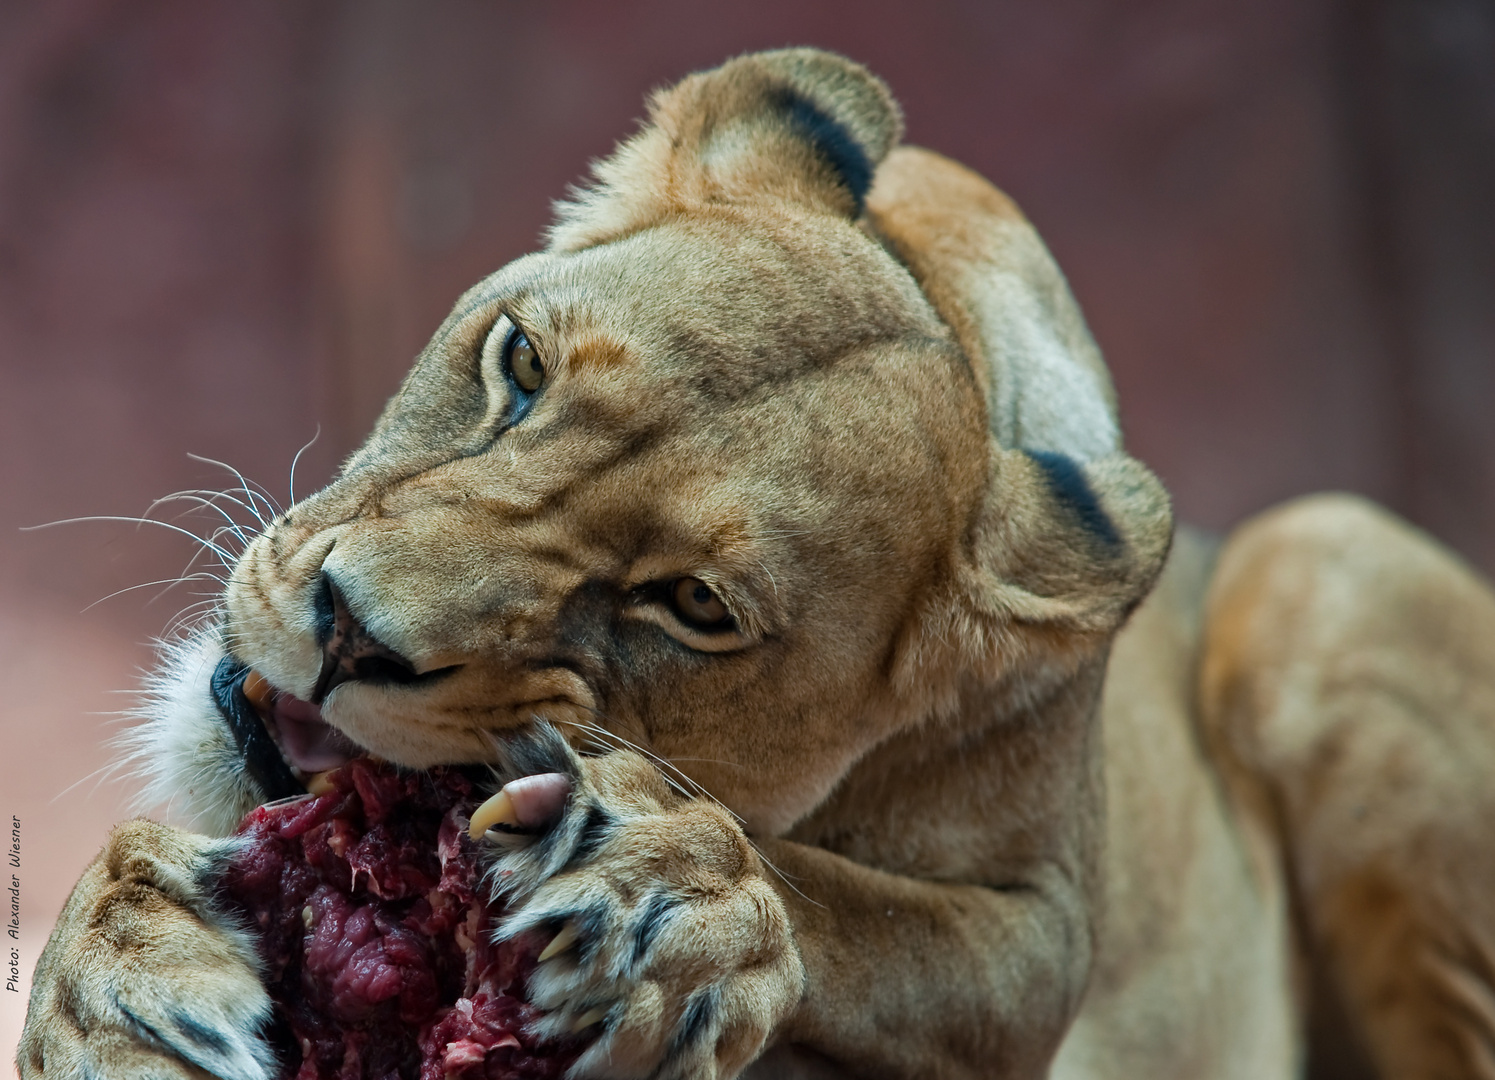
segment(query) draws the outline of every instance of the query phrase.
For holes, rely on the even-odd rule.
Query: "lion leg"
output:
[[[1222,550],[1207,613],[1201,699],[1206,735],[1229,781],[1267,817],[1279,835],[1292,886],[1307,986],[1326,989],[1355,1046],[1383,1077],[1495,1077],[1495,596],[1475,574],[1411,527],[1357,498],[1330,496],[1301,500],[1245,525]],[[1314,1072],[1337,1067],[1309,1050]]]
[[[138,819],[114,827],[103,850],[74,889],[37,965],[25,1027],[18,1049],[17,1066],[23,1080],[180,1080],[215,1077],[225,1080],[269,1080],[275,1062],[262,1033],[270,1014],[270,1000],[261,985],[253,943],[246,932],[221,918],[211,898],[212,882],[233,850],[233,841],[213,840]]]

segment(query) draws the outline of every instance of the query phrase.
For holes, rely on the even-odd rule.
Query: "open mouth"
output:
[[[248,773],[269,801],[305,794],[315,775],[339,767],[363,753],[362,749],[322,719],[319,706],[272,688],[259,675],[233,657],[225,656],[215,670],[211,681],[213,697],[220,713],[232,732]]]

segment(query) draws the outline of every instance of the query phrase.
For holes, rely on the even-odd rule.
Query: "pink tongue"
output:
[[[271,717],[279,735],[279,742],[293,766],[307,773],[314,773],[341,766],[361,753],[357,745],[321,719],[320,709],[312,703],[282,693],[276,695],[270,709]]]

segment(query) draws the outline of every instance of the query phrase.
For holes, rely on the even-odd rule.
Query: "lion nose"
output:
[[[420,677],[413,664],[394,650],[377,640],[350,610],[340,590],[329,574],[323,572],[316,602],[318,640],[323,650],[322,666],[311,701],[319,706],[338,685],[351,681],[409,683]]]

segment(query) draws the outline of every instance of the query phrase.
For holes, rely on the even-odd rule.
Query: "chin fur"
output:
[[[115,744],[120,754],[120,773],[142,785],[132,808],[140,814],[160,810],[175,822],[212,836],[231,834],[244,815],[261,801],[249,784],[234,737],[219,716],[211,691],[211,675],[224,653],[215,629],[210,627],[181,638],[159,643],[157,667],[146,679],[143,697],[135,716],[139,722],[119,736]]]

